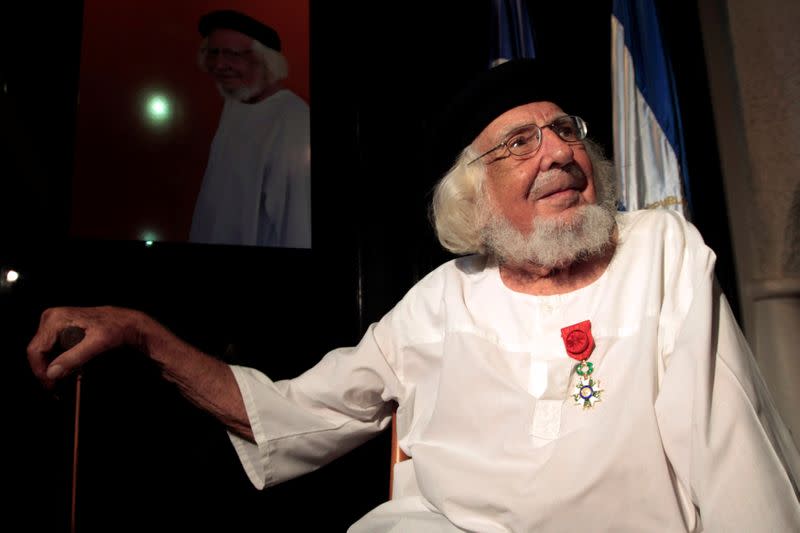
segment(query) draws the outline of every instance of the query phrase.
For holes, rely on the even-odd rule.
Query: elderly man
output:
[[[800,513],[794,480],[799,458],[776,412],[728,306],[713,282],[714,256],[695,229],[675,212],[615,213],[610,165],[587,137],[586,122],[556,104],[562,71],[534,61],[510,61],[482,75],[456,99],[441,143],[457,146],[454,165],[437,186],[433,207],[438,238],[447,249],[467,256],[445,263],[423,279],[353,347],[334,350],[296,379],[276,382],[254,369],[228,366],[182,342],[150,318],[135,311],[111,308],[47,310],[28,351],[33,372],[48,386],[106,349],[123,344],[137,345],[192,400],[225,423],[248,476],[257,487],[271,486],[309,471],[362,443],[388,424],[395,403],[400,448],[411,458],[395,465],[393,499],[365,515],[350,531],[479,532],[597,530],[620,531],[787,531],[800,529]],[[69,324],[86,329],[86,340],[48,364],[45,357],[60,330]]]
[[[199,60],[201,67],[211,76],[225,100],[224,106],[195,208],[190,233],[190,242],[306,248],[311,247],[310,149],[309,108],[303,100],[282,84],[288,72],[286,59],[281,53],[281,42],[275,30],[241,13],[233,11],[214,11],[201,17],[198,28],[203,39]]]

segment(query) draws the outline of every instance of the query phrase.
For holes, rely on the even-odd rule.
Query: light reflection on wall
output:
[[[167,123],[170,119],[172,115],[172,106],[169,97],[163,94],[152,94],[147,98],[145,108],[145,117],[147,121],[154,125],[161,125]]]

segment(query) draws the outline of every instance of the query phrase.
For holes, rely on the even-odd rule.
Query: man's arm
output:
[[[663,378],[656,409],[665,450],[678,480],[698,510],[702,526],[709,531],[800,531],[800,503],[796,494],[797,481],[794,476],[800,462],[797,452],[775,409],[749,348],[722,294],[702,285],[696,287],[694,300],[680,329]]]
[[[89,361],[101,354],[121,346],[134,347],[155,362],[166,380],[176,384],[182,394],[191,402],[220,420],[229,430],[252,442],[254,439],[240,391],[230,368],[227,364],[200,351],[179,338],[162,325],[147,315],[135,310],[111,307],[78,308],[62,307],[48,309],[42,315],[38,330],[28,346],[28,360],[34,374],[47,388],[52,388],[56,382],[77,371]],[[51,361],[48,356],[56,345],[59,333],[68,327],[79,327],[85,334],[83,340]]]

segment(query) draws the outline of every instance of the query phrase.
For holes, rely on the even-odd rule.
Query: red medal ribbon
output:
[[[589,358],[595,347],[595,343],[591,331],[591,322],[587,320],[561,329],[561,335],[567,352],[570,357],[579,361],[583,361]]]

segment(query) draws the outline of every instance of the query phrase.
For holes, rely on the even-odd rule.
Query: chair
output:
[[[394,478],[394,468],[397,463],[410,459],[402,450],[398,444],[396,410],[392,413],[391,430],[391,451],[390,460],[389,499],[393,498],[392,497]]]

